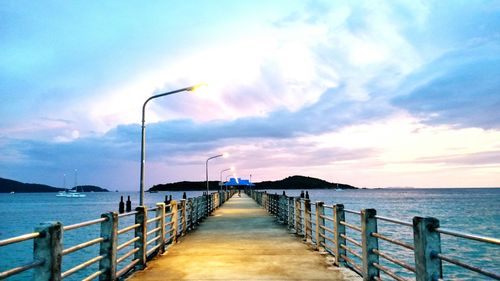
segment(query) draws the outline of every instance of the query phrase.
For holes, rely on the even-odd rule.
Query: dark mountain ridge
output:
[[[329,182],[321,179],[310,177],[295,175],[286,178],[282,180],[274,181],[266,181],[255,183],[255,189],[311,189],[356,189],[358,188],[347,184]]]
[[[42,184],[24,183],[18,181],[2,178],[0,178],[0,193],[8,193],[13,192],[17,193],[40,192],[55,192],[64,191],[65,189]],[[108,192],[108,190],[97,186],[89,185],[84,185],[80,186],[77,186],[76,190],[80,192],[84,191],[85,192]],[[75,190],[75,186],[69,190]]]
[[[273,181],[266,181],[254,183],[255,184],[254,189],[281,189],[283,190],[292,189],[357,189],[358,188],[347,184],[328,182],[324,180],[316,178],[295,175],[281,180]],[[206,190],[206,181],[184,181],[180,182],[154,185],[147,191],[193,191]],[[220,189],[218,181],[209,181],[209,190],[216,190]]]

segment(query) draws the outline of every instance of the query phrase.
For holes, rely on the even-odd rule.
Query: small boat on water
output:
[[[78,192],[77,177],[77,171],[75,168],[75,185],[74,190],[69,190],[59,191],[58,194],[56,194],[57,197],[76,198],[81,198],[86,197],[86,195]],[[66,185],[66,178],[65,180],[66,174],[64,174],[64,189]],[[83,191],[83,186],[82,188],[82,193]]]
[[[86,197],[86,195],[78,192],[75,190],[71,190],[67,191],[61,191],[56,194],[57,197],[77,198],[81,198]]]

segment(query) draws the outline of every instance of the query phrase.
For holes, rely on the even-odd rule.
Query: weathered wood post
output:
[[[190,217],[188,229],[193,230],[194,229],[197,222],[196,221],[196,215],[195,202],[196,198],[190,198],[188,199],[189,213],[189,217]]]
[[[267,201],[267,195],[268,194],[264,193],[262,195],[262,205],[263,205],[265,210],[268,211],[269,211]]]
[[[367,281],[374,280],[380,276],[379,269],[374,266],[373,267],[373,263],[379,263],[379,256],[373,252],[378,249],[378,238],[373,236],[372,237],[372,233],[377,233],[376,209],[363,209],[361,212],[361,225],[362,233],[361,231],[362,241],[363,275],[363,280]]]
[[[192,229],[192,223],[193,225],[192,219],[193,221],[192,210],[192,198],[187,198],[186,201],[186,230],[188,230]]]
[[[308,241],[308,237],[310,239],[312,239],[312,229],[311,218],[312,220],[311,213],[311,206],[310,199],[306,198],[305,200],[304,198],[304,241]]]
[[[138,251],[134,254],[135,259],[139,259],[139,261],[136,267],[137,267],[141,270],[145,268],[147,260],[146,261],[147,245],[147,208],[144,206],[140,206],[136,208],[137,212],[135,216],[135,224],[139,224],[139,227],[135,228],[135,237],[139,238],[134,244],[135,248],[138,248]]]
[[[33,281],[44,281],[53,280],[57,281],[62,280],[61,275],[62,249],[61,243],[63,230],[60,222],[47,222],[35,227],[34,231],[40,233],[40,236],[34,239],[34,246],[33,259],[36,260],[45,261],[42,265],[35,267],[33,271]]]
[[[186,199],[181,199],[181,207],[182,217],[181,221],[182,227],[182,231],[181,235],[184,236],[187,232],[187,218],[186,203]]]
[[[295,217],[294,210],[294,198],[292,197],[287,197],[288,203],[287,205],[288,209],[288,226],[289,228],[293,228],[294,226],[294,215]]]
[[[299,235],[301,234],[301,227],[302,229],[301,222],[301,202],[299,197],[295,197],[294,199],[294,203],[295,209],[294,207],[295,219],[295,226],[294,226],[296,234]]]
[[[276,214],[278,215],[280,223],[281,222],[283,221],[282,207],[282,203],[281,196],[276,194],[275,196],[276,202]]]
[[[436,280],[443,277],[442,274],[442,261],[435,256],[441,252],[441,246],[440,235],[436,230],[439,226],[439,220],[431,217],[413,217],[413,223],[414,243],[415,249],[414,254],[415,258],[416,274],[416,281],[425,281]]]
[[[283,193],[280,197],[281,205],[282,224],[288,224],[288,199],[284,190]]]
[[[323,244],[325,243],[325,237],[324,239],[325,233],[325,228],[324,230],[325,224],[325,219],[321,216],[324,216],[325,213],[324,208],[324,202],[320,201],[317,201],[316,204],[316,221],[315,219],[316,225],[315,230],[316,242],[316,246],[317,250],[319,250],[323,248]]]
[[[99,277],[99,281],[112,280],[116,280],[116,274],[117,262],[116,264],[117,253],[118,233],[117,235],[118,221],[118,214],[115,212],[110,212],[101,215],[102,218],[106,218],[106,220],[101,223],[101,237],[105,240],[100,243],[100,247],[99,254],[105,257],[99,261],[99,270],[103,272]]]
[[[173,199],[170,203],[172,215],[171,218],[172,225],[171,223],[172,233],[172,244],[176,243],[177,242],[178,228],[178,205],[176,201],[174,200]]]
[[[196,197],[195,202],[196,200],[196,220],[197,224],[199,224],[201,220],[202,215],[201,214],[202,202],[202,198],[200,197]]]
[[[210,195],[210,215],[211,215],[214,209],[214,195],[212,192]]]
[[[159,232],[160,238],[156,241],[156,245],[160,245],[159,250],[159,254],[164,253],[166,241],[165,240],[165,218],[166,208],[164,203],[157,203],[156,206],[157,206],[156,213],[156,217],[160,217],[160,219],[156,221],[156,228],[160,227],[160,231]]]
[[[204,214],[204,218],[207,218],[209,215],[209,196],[207,193],[204,197],[204,208],[205,206]]]
[[[274,194],[273,199],[274,197],[274,214],[278,217],[278,221],[282,220],[281,219],[280,208],[280,196],[278,194]]]
[[[346,255],[346,250],[341,247],[341,245],[346,245],[346,239],[342,236],[345,236],[345,226],[340,223],[341,221],[345,221],[345,217],[344,206],[343,204],[336,204],[333,211],[334,227],[334,239],[335,243],[334,244],[335,265],[338,266],[344,265],[344,259],[341,257]]]

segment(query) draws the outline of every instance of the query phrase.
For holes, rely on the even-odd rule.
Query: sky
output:
[[[146,187],[161,183],[205,180],[205,160],[227,151],[231,157],[209,160],[210,180],[220,180],[222,170],[234,166],[236,175],[253,181],[276,180],[293,175],[304,175],[364,187],[500,187],[500,1],[461,0],[429,1],[265,1],[199,0],[145,1],[44,1],[4,0],[0,5],[0,177],[62,187],[65,173],[71,179],[78,169],[78,184],[92,184],[115,190],[139,190],[142,103],[150,96],[201,83],[209,84],[200,91],[179,93],[153,100],[146,106]]]

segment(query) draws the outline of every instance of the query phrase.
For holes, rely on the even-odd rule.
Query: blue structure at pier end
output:
[[[234,187],[238,188],[241,187],[252,187],[256,185],[252,183],[251,184],[250,180],[238,178],[230,178],[227,182],[223,184],[224,186],[229,188]]]

